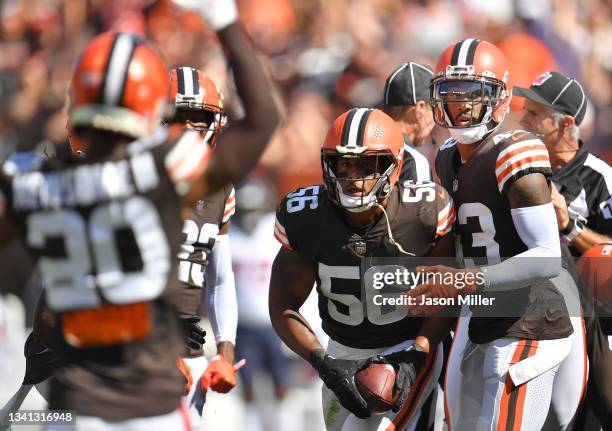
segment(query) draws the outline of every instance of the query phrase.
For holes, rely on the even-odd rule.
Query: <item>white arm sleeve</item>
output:
[[[229,237],[225,234],[217,236],[213,249],[209,256],[209,262],[206,268],[205,277],[206,282],[205,287],[206,308],[208,317],[211,323],[216,343],[227,341],[235,345],[238,313],[234,275],[232,267],[231,252]]]
[[[536,281],[552,278],[560,274],[561,268],[561,253],[559,236],[554,208],[552,202],[544,205],[511,209],[512,219],[519,236],[528,248],[526,251],[510,258],[498,264],[481,268],[485,276],[485,287],[492,290],[509,290],[525,286]]]

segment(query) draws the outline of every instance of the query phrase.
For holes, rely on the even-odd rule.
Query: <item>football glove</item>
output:
[[[218,31],[237,21],[238,17],[238,12],[235,0],[174,0],[174,3],[186,9],[191,10],[197,13],[208,23],[210,27],[216,31]]]
[[[205,342],[206,331],[197,324],[201,320],[200,316],[194,315],[180,315],[179,320],[182,326],[184,335],[185,336],[184,341],[187,348],[196,351],[201,350],[203,345]]]
[[[415,348],[414,344],[406,349],[386,355],[382,355],[378,357],[379,361],[387,363],[393,366],[396,372],[396,376],[393,393],[398,395],[392,408],[393,412],[398,412],[406,401],[409,393],[415,381],[416,377],[423,365],[428,354]]]
[[[360,419],[365,419],[370,416],[370,412],[367,406],[367,402],[363,398],[356,387],[354,377],[357,372],[367,367],[373,362],[375,358],[360,359],[356,360],[344,359],[337,359],[327,355],[323,349],[317,349],[312,352],[308,360],[328,388],[336,395],[342,406],[351,412]]]
[[[221,356],[217,355],[211,359],[205,371],[200,380],[200,385],[203,391],[207,391],[209,388],[220,393],[228,393],[236,384],[236,378],[235,373],[246,364],[245,358],[233,365],[232,365],[225,361]]]

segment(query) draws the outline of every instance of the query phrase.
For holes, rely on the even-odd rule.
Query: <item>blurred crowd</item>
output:
[[[276,85],[276,97],[285,119],[260,163],[259,173],[273,181],[278,198],[296,187],[321,182],[320,148],[330,123],[340,113],[353,106],[372,107],[380,104],[386,76],[404,61],[415,61],[435,68],[435,60],[451,42],[467,37],[475,37],[496,43],[510,60],[512,84],[526,87],[542,72],[554,69],[576,78],[583,84],[590,102],[586,118],[581,127],[581,134],[593,153],[612,163],[612,7],[611,0],[238,0],[241,18]],[[67,142],[65,108],[67,97],[66,90],[76,56],[93,36],[109,29],[135,32],[145,36],[154,43],[167,62],[168,67],[187,66],[202,68],[224,93],[230,119],[241,115],[240,101],[236,99],[226,62],[213,33],[198,16],[175,7],[170,0],[2,0],[0,15],[0,159],[12,151],[61,151]],[[5,284],[24,285],[31,274],[31,267],[21,248],[16,246],[0,254],[0,261],[10,265],[10,271],[2,270]],[[507,128],[516,128],[521,114],[522,100],[515,98],[512,103],[513,112],[503,125]],[[436,148],[446,137],[444,131],[435,129],[433,144],[418,148],[432,159]],[[318,389],[294,400],[295,405],[306,405]],[[250,220],[244,218],[236,223],[244,230]],[[248,316],[242,315],[240,324],[248,326]],[[284,396],[276,385],[275,396],[280,399]],[[314,375],[307,375],[302,380],[311,381]],[[267,209],[272,220],[273,207]],[[37,289],[29,294],[36,299]]]
[[[261,163],[262,169],[274,179],[280,195],[303,184],[320,181],[319,149],[330,121],[350,106],[375,106],[380,103],[385,77],[403,61],[417,61],[435,67],[434,60],[449,43],[464,37],[476,37],[496,43],[510,59],[513,84],[527,86],[542,71],[556,69],[576,78],[585,85],[591,104],[581,132],[594,153],[607,160],[612,160],[612,99],[612,0],[459,0],[238,0],[241,19],[265,60],[276,85],[278,102],[283,106],[285,121]],[[77,53],[93,35],[112,28],[144,34],[155,43],[170,67],[181,65],[202,67],[225,93],[231,116],[240,115],[240,103],[234,99],[227,68],[214,35],[197,16],[176,8],[169,0],[3,0],[1,13],[0,66],[0,152],[59,146],[66,141],[64,106],[68,79]],[[523,103],[516,97],[512,105],[517,120]],[[438,142],[445,138],[440,130],[435,135]],[[432,146],[423,151],[430,156],[435,152]],[[516,121],[507,121],[506,127],[516,127]]]

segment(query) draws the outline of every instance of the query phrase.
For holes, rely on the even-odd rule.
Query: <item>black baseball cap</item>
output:
[[[513,87],[513,93],[518,96],[523,97],[539,104],[546,106],[555,111],[574,117],[576,125],[580,125],[585,116],[587,105],[587,99],[584,91],[581,85],[577,80],[568,77],[556,71],[550,71],[541,74],[535,79],[529,88]]]
[[[401,105],[414,105],[421,100],[429,100],[430,96],[429,88],[433,73],[429,67],[413,62],[409,62],[401,65],[391,73],[387,79],[385,84],[383,104],[396,106]]]

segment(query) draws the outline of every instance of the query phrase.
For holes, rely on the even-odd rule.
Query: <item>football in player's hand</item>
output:
[[[355,374],[355,383],[359,392],[367,403],[370,411],[375,414],[383,413],[391,409],[397,395],[394,396],[393,391],[396,375],[393,365],[381,363],[373,363],[366,368],[360,371]]]

